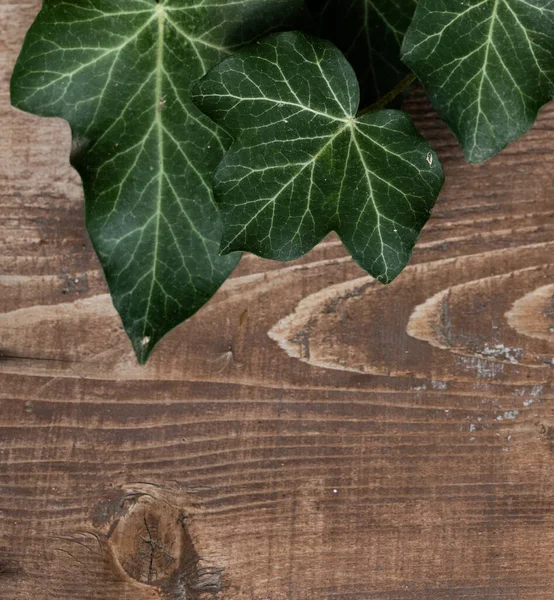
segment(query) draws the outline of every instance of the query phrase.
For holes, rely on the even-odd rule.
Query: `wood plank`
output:
[[[445,164],[447,184],[406,272],[388,287],[376,284],[355,265],[332,235],[302,260],[283,265],[247,256],[211,303],[162,341],[146,367],[138,367],[108,296],[106,284],[85,232],[80,181],[68,164],[69,128],[62,120],[37,118],[9,108],[8,78],[26,29],[39,9],[39,0],[0,5],[0,114],[3,125],[0,155],[0,589],[7,600],[121,600],[222,598],[236,600],[544,600],[554,595],[554,390],[552,382],[554,351],[554,105],[546,106],[532,131],[484,166],[467,165],[455,141],[418,90],[406,107]]]

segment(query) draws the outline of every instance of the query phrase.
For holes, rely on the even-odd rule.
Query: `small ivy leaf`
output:
[[[400,58],[400,50],[404,35],[412,19],[416,5],[416,0],[308,0],[308,5],[316,19],[318,35],[333,42],[345,55],[357,73],[361,89],[361,101],[364,106],[374,103],[389,92],[408,74],[409,70]]]
[[[420,0],[412,23],[406,35],[403,46],[403,59],[422,82],[435,108],[457,137],[469,162],[480,163],[489,159],[530,129],[536,118],[539,108],[554,96],[554,0]]]
[[[418,133],[408,115],[399,111],[380,111],[355,117],[359,102],[359,87],[354,71],[340,51],[328,42],[293,32],[270,36],[226,59],[203,78],[193,91],[193,99],[214,121],[227,129],[235,140],[216,173],[214,189],[224,224],[222,251],[245,249],[267,258],[288,261],[303,255],[332,230],[336,231],[357,262],[371,274],[383,282],[390,282],[404,267],[443,183],[444,175],[438,159],[428,144]]]
[[[157,342],[170,330],[196,312],[217,290],[240,259],[238,255],[219,257],[221,225],[211,192],[211,177],[229,142],[228,137],[194,106],[189,95],[191,85],[235,47],[263,35],[303,8],[302,0],[221,0],[216,3],[200,3],[193,0],[82,0],[75,2],[47,0],[28,33],[11,80],[12,105],[37,115],[62,117],[70,123],[74,140],[71,161],[81,175],[85,190],[87,227],[106,274],[112,297],[140,362],[144,363]]]

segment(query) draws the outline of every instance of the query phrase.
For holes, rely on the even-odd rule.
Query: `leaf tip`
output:
[[[157,343],[157,340],[153,339],[149,335],[145,335],[141,337],[133,337],[131,340],[136,357],[138,363],[142,366],[146,364],[153,350]]]

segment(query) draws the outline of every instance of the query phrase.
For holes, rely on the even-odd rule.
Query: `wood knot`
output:
[[[110,537],[115,556],[125,572],[132,578],[143,584],[157,585],[171,577],[179,567],[184,548],[184,531],[181,512],[165,502],[156,500],[148,496],[141,496],[118,521]]]
[[[219,592],[221,588],[222,569],[201,558],[196,549],[189,530],[189,524],[183,510],[165,498],[161,491],[153,486],[148,486],[152,492],[137,491],[114,497],[96,515],[96,525],[108,529],[106,537],[116,564],[127,576],[138,583],[163,589],[167,597],[192,600]]]

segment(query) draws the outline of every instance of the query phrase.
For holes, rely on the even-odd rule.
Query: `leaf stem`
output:
[[[378,101],[359,111],[356,117],[359,117],[370,112],[373,112],[382,109],[393,101],[395,98],[412,85],[416,78],[415,74],[410,74],[404,78],[401,82],[390,91],[379,99]]]

